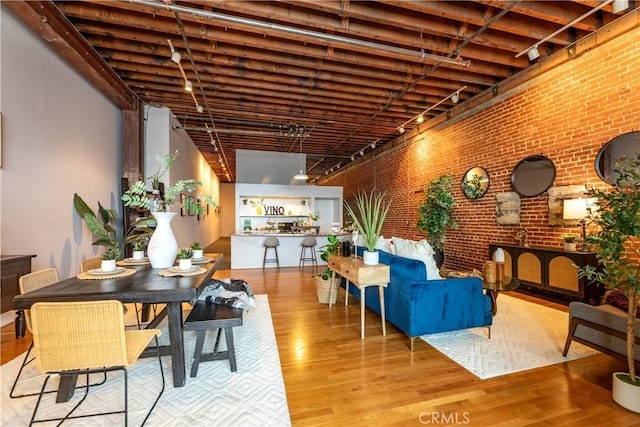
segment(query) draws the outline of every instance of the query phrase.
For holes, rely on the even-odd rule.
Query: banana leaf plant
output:
[[[105,247],[108,259],[117,259],[120,255],[120,251],[119,244],[116,237],[116,229],[112,222],[116,217],[116,211],[104,208],[98,201],[98,217],[95,213],[77,193],[75,192],[73,202],[76,211],[86,224],[88,228],[96,238],[92,245]]]

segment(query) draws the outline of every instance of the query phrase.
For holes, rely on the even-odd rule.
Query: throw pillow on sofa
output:
[[[409,240],[395,237],[392,237],[392,242],[395,249],[395,254],[407,258],[420,260],[425,264],[427,275],[426,280],[441,279],[435,260],[433,256],[435,252],[428,242],[425,239],[418,241]]]
[[[393,244],[392,239],[386,239],[382,236],[380,236],[377,241],[375,247],[375,248],[395,255],[395,249]]]

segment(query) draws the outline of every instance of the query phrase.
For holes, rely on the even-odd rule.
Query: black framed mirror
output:
[[[511,182],[513,187],[516,192],[523,196],[536,196],[546,191],[552,184],[555,178],[556,170],[554,163],[549,159],[542,155],[532,155],[520,161],[513,170],[511,177]]]
[[[478,199],[484,196],[488,190],[490,182],[488,173],[484,168],[477,166],[467,170],[463,176],[461,186],[463,192],[468,199]]]
[[[619,175],[614,170],[616,161],[624,157],[628,158],[640,154],[640,131],[632,131],[618,136],[610,140],[601,148],[596,157],[594,167],[597,174],[604,182],[615,185]]]

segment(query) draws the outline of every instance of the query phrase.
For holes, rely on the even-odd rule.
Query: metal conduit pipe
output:
[[[470,64],[470,60],[463,60],[460,58],[451,58],[403,48],[375,43],[341,36],[328,34],[270,23],[208,11],[196,9],[175,5],[168,5],[164,3],[150,0],[129,0],[132,3],[160,9],[189,14],[196,16],[244,25],[248,25],[259,28],[289,33],[318,39],[329,42],[343,43],[375,50],[388,52],[412,57],[422,59],[426,59],[437,62],[443,62],[468,67]]]

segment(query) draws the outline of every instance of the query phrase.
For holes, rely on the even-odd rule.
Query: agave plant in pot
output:
[[[211,195],[197,193],[198,189],[202,186],[201,182],[194,179],[183,179],[170,186],[166,186],[157,211],[151,212],[157,222],[157,226],[149,242],[147,252],[152,268],[166,268],[172,266],[175,261],[178,250],[177,241],[170,226],[171,221],[177,213],[168,211],[169,207],[177,202],[183,208],[190,213],[202,215],[206,209],[201,202],[213,207],[217,206]],[[126,207],[142,209],[149,209],[152,200],[148,195],[145,180],[138,180],[123,194],[122,199]],[[158,171],[146,180],[156,182],[171,168],[179,154],[177,149],[174,154],[157,155],[156,159],[162,164]],[[183,201],[179,199],[182,192],[192,193],[194,197],[185,197]]]
[[[615,186],[611,191],[588,187],[589,196],[595,198],[595,209],[589,209],[588,221],[595,227],[595,231],[585,236],[585,248],[595,253],[600,265],[598,267],[588,266],[579,269],[579,276],[598,281],[607,287],[622,291],[627,298],[627,320],[626,349],[628,365],[628,373],[613,373],[612,397],[615,401],[626,408],[640,413],[640,378],[635,371],[635,339],[638,308],[640,296],[640,157],[635,154],[632,158],[616,163],[615,171],[620,175]]]
[[[391,201],[386,201],[386,193],[377,192],[374,188],[368,195],[367,192],[359,190],[355,197],[355,205],[357,212],[346,200],[344,204],[348,214],[353,220],[355,226],[361,235],[366,249],[363,253],[363,262],[368,265],[378,265],[379,255],[375,248],[377,242],[381,234],[382,228],[388,212],[391,205]]]

